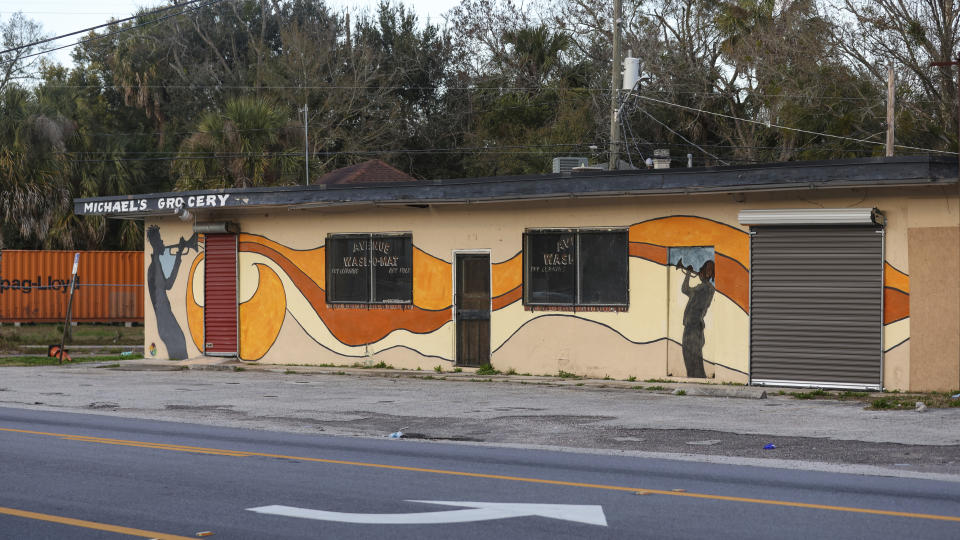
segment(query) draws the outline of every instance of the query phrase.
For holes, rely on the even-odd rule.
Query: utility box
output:
[[[666,169],[670,168],[670,149],[655,149],[654,154],[653,161],[654,169]]]
[[[552,173],[570,174],[575,167],[584,167],[588,165],[588,158],[584,157],[557,157],[553,159]]]

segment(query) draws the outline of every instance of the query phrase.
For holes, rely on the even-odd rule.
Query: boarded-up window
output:
[[[328,236],[326,246],[326,268],[327,298],[329,303],[411,303],[413,278],[412,238],[410,234],[344,234]]]
[[[524,300],[527,305],[612,306],[624,306],[628,304],[628,246],[627,231],[620,229],[565,229],[561,230],[530,230],[525,233],[524,244]]]

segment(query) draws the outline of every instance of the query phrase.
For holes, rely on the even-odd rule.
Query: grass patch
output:
[[[645,388],[644,386],[640,385],[636,386],[629,387],[632,389],[635,390],[644,390]]]
[[[460,373],[463,371],[461,367],[456,367],[453,369],[453,373]]]
[[[126,327],[122,325],[100,324],[87,323],[71,327],[71,338],[69,342],[74,345],[144,345],[144,330],[143,326]],[[63,324],[28,324],[24,323],[19,328],[7,323],[0,328],[0,348],[10,348],[19,345],[46,345],[59,342],[63,334]]]
[[[953,391],[951,392],[932,392],[921,394],[892,394],[870,400],[869,405],[865,408],[876,410],[907,410],[916,408],[916,402],[922,402],[929,408],[947,408],[960,407],[960,398],[955,399],[951,397],[959,392]]]
[[[435,378],[431,375],[427,375],[419,378],[426,380],[432,380]]]
[[[648,379],[644,380],[644,382],[651,383],[667,383],[674,382],[669,380],[657,378],[652,378],[654,379]]]
[[[797,399],[804,400],[814,399],[821,398],[832,398],[834,395],[822,389],[817,389],[810,392],[791,392],[790,395]]]
[[[686,394],[685,390],[681,389],[676,391],[675,395],[682,396],[686,395]]]
[[[585,383],[576,383],[575,386],[584,386]]]
[[[5,357],[0,359],[0,366],[15,367],[58,365],[58,359],[53,357],[33,355],[24,355],[26,356]],[[63,361],[65,365],[71,363],[82,363],[138,359],[144,358],[141,353],[130,355],[103,355],[73,358],[72,362]]]
[[[348,367],[359,369],[394,369],[393,365],[389,365],[382,361],[371,365],[370,365],[359,362],[355,362]]]
[[[433,367],[434,371],[438,373],[442,373],[443,372],[443,368],[442,365],[437,365]]]
[[[661,391],[665,390],[665,387],[658,385],[653,385],[655,386],[650,386],[646,387],[646,390],[657,391]]]
[[[234,372],[242,372],[246,371],[246,367],[236,366],[232,368]]]
[[[790,392],[778,391],[777,395],[789,395],[797,399],[809,400],[814,399],[834,399],[844,401],[858,401],[863,403],[868,410],[915,410],[917,402],[922,402],[929,408],[945,408],[960,407],[960,398],[955,399],[951,396],[957,395],[957,391],[943,392],[913,393],[902,393],[898,391],[888,392],[879,397],[874,393],[859,391],[828,392],[822,389],[818,389],[808,392]]]
[[[506,375],[516,375],[517,373],[515,369],[511,367],[505,372],[503,373]]]
[[[885,409],[902,408],[903,404],[901,403],[896,403],[896,401],[892,399],[884,398],[880,398],[872,401],[869,408],[874,409]]]
[[[636,376],[629,376],[626,380],[629,382],[635,382],[636,380]]]
[[[568,372],[561,370],[560,370],[557,375],[559,378],[566,379],[580,379],[583,378],[573,373]]]
[[[488,363],[483,365],[478,368],[475,373],[478,375],[495,375],[500,374],[500,371],[493,368],[491,364]]]

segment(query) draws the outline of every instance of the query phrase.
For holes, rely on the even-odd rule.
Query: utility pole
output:
[[[894,141],[895,117],[894,112],[895,102],[895,76],[893,66],[888,66],[888,85],[887,108],[887,123],[886,146],[886,156],[891,158],[894,154]]]
[[[308,128],[308,105],[305,101],[304,110],[304,116],[305,150],[305,185],[310,185],[309,174],[309,151]]]
[[[613,49],[611,90],[612,94],[610,136],[610,154],[609,169],[614,170],[618,169],[620,149],[619,95],[621,87],[621,38],[622,0],[614,0],[613,17]]]

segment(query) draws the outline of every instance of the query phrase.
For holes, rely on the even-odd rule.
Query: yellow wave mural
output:
[[[293,292],[313,314],[291,312],[298,320],[315,317],[323,325],[324,331],[304,329],[321,343],[318,332],[332,337],[349,353],[356,347],[369,348],[396,333],[422,335],[435,333],[452,321],[452,268],[450,263],[414,247],[413,256],[413,305],[389,306],[329,305],[326,300],[325,247],[296,250],[260,235],[244,233],[238,237],[241,256],[254,254],[273,264],[254,263],[248,269],[241,269],[243,283],[257,282],[257,288],[246,291],[251,296],[240,303],[240,357],[246,360],[256,360],[265,356],[277,339]],[[644,289],[648,294],[631,299],[631,314],[601,313],[582,313],[577,315],[607,324],[635,340],[646,341],[668,337],[666,327],[655,322],[657,310],[641,307],[649,304],[654,289],[663,289],[667,273],[657,277],[667,263],[667,247],[713,246],[716,254],[716,288],[746,315],[749,311],[749,236],[746,232],[722,223],[693,216],[670,216],[637,223],[629,227],[630,260],[657,263],[643,271],[652,277],[642,279],[631,261],[631,296]],[[492,306],[500,315],[496,318],[494,346],[535,316],[524,309],[521,303],[523,268],[522,253],[491,265]],[[187,320],[192,340],[199,350],[203,350],[203,253],[192,262],[187,285]],[[895,322],[909,315],[909,276],[886,264],[885,322]],[[640,328],[645,329],[642,336],[635,333]]]

